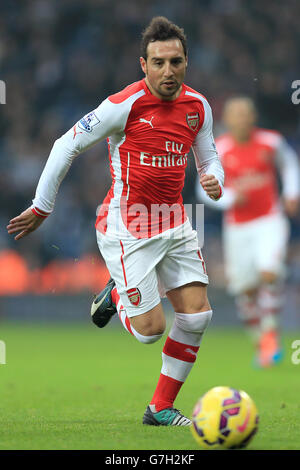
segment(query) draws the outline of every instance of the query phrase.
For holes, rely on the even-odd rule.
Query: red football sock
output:
[[[183,343],[175,340],[168,336],[164,346],[162,355],[163,359],[163,364],[158,383],[151,401],[150,405],[155,405],[155,410],[156,412],[169,407],[173,407],[173,404],[180,390],[196,359],[200,341],[200,334],[196,341],[197,347],[195,343],[195,333],[192,341],[188,343],[194,342],[194,344]],[[173,337],[177,337],[176,334],[177,330],[175,325],[172,330]],[[185,341],[189,340],[187,331],[185,333]],[[182,337],[181,333],[180,340]]]
[[[159,378],[158,383],[153,396],[150,404],[155,405],[156,412],[160,411],[163,409],[171,407],[172,408],[176,397],[179,392],[181,387],[184,383],[177,380],[167,376],[161,373]]]

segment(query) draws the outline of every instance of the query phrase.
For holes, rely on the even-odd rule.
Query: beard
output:
[[[162,96],[169,97],[175,95],[180,88],[181,84],[179,84],[176,80],[172,80],[172,84],[168,85],[164,83],[160,84],[157,89],[157,92],[161,94]]]
[[[185,73],[179,77],[162,80],[159,81],[153,80],[149,76],[147,68],[146,71],[146,81],[152,92],[157,95],[162,99],[170,100],[175,99],[176,95],[181,88],[184,78]]]

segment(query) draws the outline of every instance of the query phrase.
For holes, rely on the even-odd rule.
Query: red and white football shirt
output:
[[[112,185],[100,209],[96,224],[97,229],[103,233],[119,237],[147,238],[182,224],[186,218],[183,206],[181,193],[184,185],[185,171],[189,151],[192,147],[199,175],[205,173],[214,174],[222,187],[224,174],[216,150],[212,133],[212,113],[207,100],[200,94],[183,84],[180,96],[174,101],[164,101],[151,94],[144,79],[128,86],[122,91],[107,98],[93,111],[85,116],[55,143],[39,182],[33,204],[41,210],[48,212],[52,212],[58,187],[70,166],[74,157],[99,141],[107,137]]]

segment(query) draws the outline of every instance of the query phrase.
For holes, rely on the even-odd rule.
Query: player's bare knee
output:
[[[131,318],[131,324],[137,334],[135,334],[136,338],[141,342],[146,344],[150,344],[155,342],[159,340],[163,335],[165,331],[166,325],[165,317],[158,315],[154,316],[147,313],[139,316]]]
[[[207,297],[204,298],[199,296],[199,298],[196,298],[192,299],[188,302],[185,301],[181,306],[181,308],[177,308],[176,311],[179,311],[186,314],[192,314],[206,311],[211,310],[211,307]]]
[[[211,306],[207,297],[206,298],[201,301],[203,302],[199,302],[199,309],[197,309],[197,312],[205,312],[211,310]]]
[[[152,336],[163,335],[166,327],[166,322],[163,311],[160,304],[149,311],[137,316],[130,318],[131,325],[135,328],[135,330],[139,333],[144,336]]]
[[[163,335],[165,330],[166,324],[165,319],[164,319],[160,321],[152,322],[151,320],[147,321],[143,321],[143,323],[139,325],[135,326],[136,331],[145,336],[162,335]]]
[[[167,296],[171,302],[175,311],[190,314],[208,311],[208,310],[212,310],[207,296],[206,285],[199,282],[193,282],[168,292]]]

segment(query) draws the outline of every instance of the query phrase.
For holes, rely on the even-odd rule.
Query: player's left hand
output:
[[[200,176],[200,183],[202,186],[204,190],[211,199],[219,200],[221,193],[221,189],[219,183],[217,179],[214,175],[207,175],[205,174]]]
[[[18,216],[10,220],[7,229],[8,233],[11,234],[19,232],[14,238],[16,241],[26,236],[30,233],[38,228],[45,219],[37,216],[32,212],[31,208],[28,208]]]
[[[283,203],[286,214],[290,217],[292,217],[296,216],[299,209],[299,199],[295,198],[293,199],[284,199]]]

